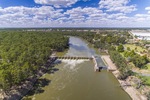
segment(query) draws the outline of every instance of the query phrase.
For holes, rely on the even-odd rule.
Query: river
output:
[[[104,70],[100,72],[94,72],[93,66],[94,66],[93,62],[89,60],[62,60],[60,64],[55,65],[54,69],[54,73],[45,74],[42,78],[49,80],[49,83],[45,86],[42,87],[42,92],[30,95],[28,98],[32,98],[32,100],[131,100],[131,99],[127,93],[123,90],[121,88],[119,83],[112,73],[105,70]],[[87,43],[81,39],[76,37],[70,37],[70,46],[68,51],[65,56],[87,56],[96,55],[95,51],[87,45]],[[101,59],[99,63],[103,66],[104,64],[102,60]]]

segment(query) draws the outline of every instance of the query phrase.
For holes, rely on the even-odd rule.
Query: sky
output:
[[[150,0],[0,0],[0,26],[1,28],[14,27],[97,27],[95,28],[104,27],[150,27]]]

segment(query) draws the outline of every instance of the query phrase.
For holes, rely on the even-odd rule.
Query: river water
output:
[[[126,92],[121,89],[121,87],[119,87],[119,83],[116,79],[111,72],[108,72],[104,70],[100,72],[94,72],[94,65],[92,61],[88,60],[62,60],[60,64],[58,64],[53,68],[55,69],[54,73],[45,74],[42,78],[45,78],[50,81],[46,86],[42,87],[43,92],[34,94],[33,95],[28,97],[28,98],[32,98],[32,100],[131,100],[131,99]],[[75,37],[70,37],[70,46],[68,51],[65,56],[87,56],[96,55],[94,49],[90,48],[87,44],[86,42],[79,38]],[[99,63],[103,66],[104,66],[104,64],[101,59]]]

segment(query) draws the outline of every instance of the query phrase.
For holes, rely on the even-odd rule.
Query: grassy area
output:
[[[119,53],[124,57],[124,52]]]
[[[135,50],[135,52],[140,52],[138,53],[145,51],[143,50],[147,51],[147,50],[139,46],[137,46],[133,44],[126,44],[124,45],[126,49],[128,46],[131,50]]]
[[[149,63],[147,64],[146,65],[148,70],[150,70],[150,63]]]
[[[141,76],[141,78],[144,82],[144,84],[145,84],[149,86],[150,86],[150,77],[148,76]]]

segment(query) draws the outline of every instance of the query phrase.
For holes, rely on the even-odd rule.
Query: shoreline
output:
[[[116,78],[120,84],[121,87],[122,87],[123,90],[130,96],[132,100],[147,100],[147,98],[143,95],[131,85],[132,86],[127,86],[125,87],[121,86],[121,85],[125,85],[124,84],[126,85],[128,83],[126,82],[130,80],[130,78],[127,78],[127,80],[120,80],[117,78],[119,74],[119,71],[118,71],[116,66],[111,60],[109,55],[101,55],[101,57],[104,62],[108,67],[108,68],[112,69],[116,69],[117,70],[112,72],[113,74]]]

